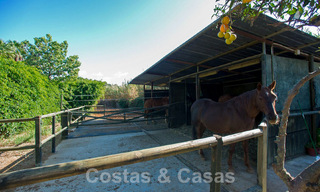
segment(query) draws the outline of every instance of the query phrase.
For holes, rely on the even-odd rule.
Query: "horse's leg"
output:
[[[247,172],[252,173],[255,171],[251,168],[249,161],[249,145],[248,140],[246,140],[242,142],[242,144],[244,152],[244,160],[245,164],[247,167]]]
[[[203,134],[205,130],[205,128],[200,122],[199,125],[196,127],[197,131],[197,137],[198,139],[202,138]],[[199,152],[200,155],[203,160],[205,161],[205,158],[204,153],[202,149],[200,149]]]
[[[232,157],[235,150],[235,148],[236,144],[234,143],[235,144],[231,144],[229,147],[229,154],[228,163],[229,169],[228,170],[229,172],[233,172],[234,174],[235,171],[232,165]]]

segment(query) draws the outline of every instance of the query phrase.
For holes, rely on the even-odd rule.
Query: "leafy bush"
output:
[[[113,85],[107,84],[106,86],[105,95],[105,99],[126,99],[128,100],[133,99],[139,97],[143,97],[143,86],[139,85],[128,84],[128,82],[124,83],[121,86],[117,85]]]
[[[144,107],[144,99],[141,97],[137,97],[139,98],[136,98],[130,101],[130,103],[129,107],[142,107],[140,108]]]
[[[120,108],[128,108],[129,106],[129,101],[126,99],[119,99],[118,103],[119,103]]]
[[[0,56],[0,119],[25,118],[33,117],[44,114],[59,111],[59,92],[58,88],[54,83],[49,81],[47,77],[42,75],[39,70],[34,67],[25,65],[24,62],[17,62],[11,59],[6,59]],[[9,136],[18,133],[31,126],[34,123],[24,123],[23,127],[18,123],[14,123],[10,124],[0,124],[0,135]]]
[[[79,78],[76,78],[66,79],[60,82],[59,81],[59,86],[63,91],[63,96],[66,101],[68,101],[65,106],[68,108],[73,108],[85,105],[92,105],[97,104],[98,100],[102,98],[103,98],[105,91],[105,83],[100,81],[87,79],[78,77]]]

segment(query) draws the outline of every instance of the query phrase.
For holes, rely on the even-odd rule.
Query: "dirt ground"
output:
[[[102,156],[129,151],[137,150],[164,145],[191,140],[191,133],[188,127],[182,127],[179,129],[167,129],[166,125],[160,122],[156,122],[156,124],[137,123],[103,126],[104,125],[94,126],[93,121],[87,124],[93,126],[81,126],[74,131],[69,133],[69,139],[63,140],[56,150],[56,154],[51,154],[51,143],[44,147],[44,165],[49,165],[53,164]],[[202,161],[197,152],[191,152],[185,154],[124,166],[92,173],[90,175],[92,179],[99,178],[102,174],[109,173],[120,173],[126,170],[130,173],[136,172],[140,174],[147,171],[151,176],[148,183],[127,183],[123,181],[119,183],[113,182],[103,182],[99,180],[97,183],[89,183],[86,174],[49,181],[21,187],[6,191],[102,191],[188,191],[209,191],[209,184],[205,183],[196,183],[188,182],[184,184],[178,180],[179,170],[184,169],[190,170],[190,172],[184,172],[186,177],[190,176],[192,178],[193,174],[197,172],[204,173],[210,170],[210,160]],[[223,191],[240,191],[244,192],[259,191],[260,189],[256,184],[256,173],[252,174],[247,173],[241,156],[234,157],[234,168],[236,169],[235,182],[231,184],[223,184]],[[286,168],[294,175],[298,174],[305,167],[313,161],[312,157],[304,156],[297,160],[288,162]],[[282,182],[274,173],[271,168],[268,171],[268,191],[286,191],[286,188]],[[30,156],[9,171],[35,166],[34,165],[34,159],[31,152]],[[163,183],[159,182],[160,170],[164,168],[170,172],[171,183]],[[227,166],[227,146],[223,151],[222,173],[226,174]],[[210,155],[210,148],[204,152],[208,158]],[[257,165],[251,160],[253,168]],[[212,135],[208,131],[207,136]]]
[[[32,149],[27,149],[29,150],[10,151],[4,152],[0,152],[0,173],[4,173],[18,170],[23,169],[31,168],[35,167],[35,159],[34,150]],[[42,148],[42,160],[43,162],[47,160],[50,155],[52,155],[51,149],[52,144],[49,140]],[[56,147],[61,141],[61,135],[56,138]],[[34,143],[25,143],[21,146],[27,145],[31,145]]]
[[[27,149],[29,150],[8,151],[4,152],[0,152],[0,173],[4,173],[24,169],[31,168],[35,167],[35,159],[34,150],[32,149]],[[51,151],[52,142],[48,141],[42,148],[42,160],[43,162],[47,160],[49,156],[53,154]],[[56,139],[56,146],[58,146],[61,141],[61,135],[58,135]],[[19,146],[33,145],[35,143],[27,142],[20,145]],[[124,117],[113,116],[112,118],[116,119],[120,119]],[[98,116],[103,116],[103,114],[93,114],[93,116],[100,117]],[[45,140],[44,139],[49,136],[42,136],[41,140]],[[69,132],[73,132],[73,129],[70,129]],[[106,112],[106,113],[107,115],[112,113]],[[56,125],[58,126],[61,124],[57,123]],[[100,109],[101,112],[104,109]],[[10,146],[6,146],[4,147],[8,147]],[[89,119],[91,118],[86,118]]]

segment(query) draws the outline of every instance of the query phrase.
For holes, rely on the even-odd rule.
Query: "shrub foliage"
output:
[[[34,67],[25,65],[24,62],[17,62],[11,59],[6,59],[0,56],[0,119],[24,118],[33,117],[44,114],[59,111],[59,90],[55,83],[48,80],[48,78],[41,74],[39,70]],[[24,128],[19,126],[19,124],[0,124],[0,135],[8,136],[23,131]]]
[[[103,82],[95,80],[91,80],[83,78],[77,77],[79,78],[75,78],[69,79],[59,82],[59,86],[62,91],[63,89],[63,97],[65,101],[64,103],[66,108],[72,108],[81,106],[86,105],[92,105],[96,104],[99,99],[103,98],[105,91],[105,82]]]

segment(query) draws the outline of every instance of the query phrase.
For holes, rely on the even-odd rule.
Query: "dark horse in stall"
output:
[[[168,97],[165,97],[161,98],[153,98],[145,100],[144,104],[145,112],[145,118],[151,117],[155,115],[150,113],[157,111],[158,109],[159,111],[164,109],[163,108],[153,109],[151,108],[155,108],[168,105],[169,103],[169,99]],[[168,111],[166,108],[165,113],[167,117],[167,115]]]
[[[201,138],[206,128],[217,134],[231,134],[246,131],[252,129],[254,125],[256,116],[261,112],[263,112],[270,124],[276,124],[280,121],[275,109],[275,102],[277,97],[273,91],[276,85],[274,80],[268,87],[264,87],[259,83],[256,89],[246,92],[229,100],[226,99],[219,102],[215,102],[209,99],[200,99],[193,103],[191,107],[191,122],[193,126],[193,139]],[[248,172],[252,172],[253,170],[250,166],[249,162],[248,147],[247,141],[243,143],[244,150],[244,160]],[[235,144],[230,146],[228,159],[229,171],[235,172],[232,166],[232,158],[235,148]],[[204,154],[202,150],[198,151],[204,160]]]

